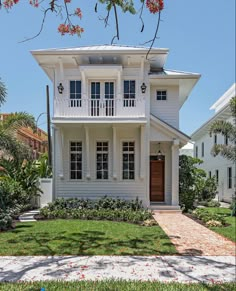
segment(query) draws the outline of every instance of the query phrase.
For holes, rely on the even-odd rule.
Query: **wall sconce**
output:
[[[160,144],[159,142],[158,145],[158,149],[159,149],[157,153],[157,160],[162,160],[162,156],[163,156],[161,151]]]
[[[141,90],[143,94],[144,93],[146,92],[146,88],[147,88],[146,84],[143,82],[141,86]]]
[[[61,84],[63,83],[59,83],[59,85],[57,86],[59,94],[62,94],[64,89],[63,85]]]

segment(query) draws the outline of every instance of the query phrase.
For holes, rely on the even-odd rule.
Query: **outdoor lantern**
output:
[[[160,147],[160,143],[158,143],[158,149],[159,149],[157,153],[157,160],[161,160],[162,158],[162,153]]]
[[[147,88],[146,84],[143,82],[141,86],[141,90],[143,94],[144,93],[146,92],[146,88]]]
[[[64,89],[63,85],[61,84],[63,83],[59,83],[59,85],[57,86],[59,94],[62,94]]]

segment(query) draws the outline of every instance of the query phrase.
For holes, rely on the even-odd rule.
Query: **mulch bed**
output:
[[[184,215],[198,223],[206,227],[206,228],[210,228],[205,224],[207,223],[205,223],[201,220],[196,217],[192,214],[188,213],[183,213]],[[231,224],[225,223],[226,224],[222,225],[222,227],[226,227],[230,225]]]

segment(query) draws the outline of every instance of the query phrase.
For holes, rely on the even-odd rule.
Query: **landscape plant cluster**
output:
[[[45,207],[40,210],[40,214],[42,218],[49,219],[59,218],[68,219],[76,219],[99,220],[124,221],[134,223],[140,223],[148,219],[152,219],[152,213],[146,209],[142,206],[142,202],[137,198],[134,200],[130,201],[118,198],[112,198],[105,196],[97,200],[81,199],[73,198],[69,199],[59,198]]]
[[[0,165],[2,170],[0,172],[0,230],[5,230],[11,228],[13,225],[13,220],[17,218],[19,214],[24,211],[32,208],[32,201],[35,197],[39,196],[41,191],[39,187],[39,179],[46,175],[51,176],[51,172],[47,165],[47,157],[43,156],[37,161],[25,161],[27,160],[20,161],[8,159],[0,158]]]
[[[224,226],[226,223],[225,217],[222,215],[215,213],[211,213],[206,209],[202,208],[198,208],[200,209],[197,209],[192,212],[193,216],[199,219],[204,222],[207,226]]]
[[[184,155],[181,155],[179,159],[179,187],[180,205],[184,213],[194,209],[196,204],[207,205],[209,203],[213,205],[215,203],[212,201],[215,197],[217,192],[217,186],[216,182],[215,177],[209,178],[206,177],[206,172],[197,166],[203,162],[199,159]]]

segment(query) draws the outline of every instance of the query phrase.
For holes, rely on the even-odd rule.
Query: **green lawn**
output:
[[[0,255],[152,255],[175,254],[177,251],[163,230],[158,226],[148,227],[122,222],[72,220],[53,220],[22,223],[17,223],[16,229],[0,233]]]
[[[206,207],[207,210],[211,213],[216,213],[224,216],[226,220],[226,223],[230,225],[229,226],[223,227],[210,227],[210,229],[211,229],[225,237],[235,242],[236,242],[236,217],[232,217],[231,214],[231,210],[226,208],[216,208]]]
[[[165,283],[155,282],[123,281],[108,280],[106,281],[97,281],[93,282],[91,281],[69,282],[45,282],[23,283],[0,283],[0,290],[5,291],[39,291],[43,288],[45,288],[45,291],[63,291],[67,290],[74,291],[118,291],[122,290],[129,291],[142,291],[146,290],[151,291],[212,291],[234,291],[236,287],[235,283],[213,284],[205,284],[201,283],[195,284]]]

